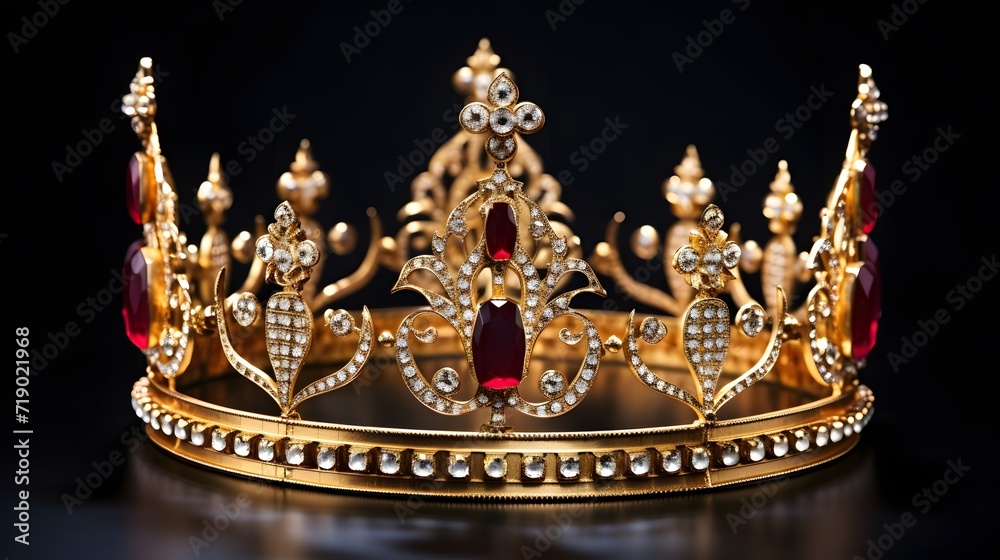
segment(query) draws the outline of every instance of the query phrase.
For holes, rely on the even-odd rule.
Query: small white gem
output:
[[[367,468],[367,452],[351,450],[348,459],[348,466],[350,470],[357,472],[364,472]]]
[[[539,456],[530,456],[524,458],[524,464],[523,468],[525,477],[531,479],[541,479],[544,475],[544,458]]]
[[[636,475],[643,475],[648,474],[651,465],[650,454],[647,452],[636,453],[630,454],[630,468],[632,473]]]
[[[226,441],[225,436],[218,428],[212,431],[211,445],[214,450],[220,452],[225,450],[227,445]]]
[[[258,443],[257,454],[259,459],[266,462],[272,461],[274,457],[274,442],[262,438]]]
[[[796,450],[800,452],[806,451],[810,446],[810,442],[809,438],[807,434],[804,430],[797,430],[794,435],[796,439],[794,445]]]
[[[560,465],[559,469],[560,475],[564,478],[574,478],[578,477],[580,473],[579,458],[577,457],[572,457],[564,458],[560,457]]]
[[[395,474],[399,472],[399,454],[394,451],[384,451],[379,455],[378,464],[379,470],[386,474]],[[355,469],[353,464],[354,456],[352,455],[348,462],[348,466],[353,470],[365,470],[363,469]]]
[[[595,468],[596,474],[601,477],[605,477],[605,478],[614,476],[617,468],[616,461],[613,455],[609,454],[604,454],[599,458]]]
[[[727,443],[722,447],[721,454],[721,460],[724,466],[735,466],[739,461],[739,453],[735,444]]]
[[[833,423],[829,433],[829,440],[833,443],[837,443],[841,441],[844,437],[844,431],[843,422],[837,421]]]
[[[691,460],[692,468],[695,470],[703,470],[707,469],[710,463],[710,454],[707,449],[700,447],[692,448]]]
[[[300,443],[293,443],[288,446],[285,451],[285,459],[288,464],[293,465],[300,465],[304,460],[304,446]]]
[[[420,453],[422,454],[415,454],[413,458],[412,469],[413,474],[420,477],[428,477],[434,475],[434,460],[433,455],[428,455]]]
[[[274,251],[273,260],[278,269],[282,272],[286,272],[290,271],[293,265],[293,259],[291,253],[285,249],[281,248]]]
[[[775,457],[781,457],[787,454],[789,447],[787,438],[783,435],[771,436],[772,448],[772,452]]]
[[[494,457],[491,459],[488,458],[485,469],[488,476],[492,478],[501,478],[505,475],[507,466],[506,461],[503,457]]]
[[[824,447],[829,443],[830,439],[830,434],[828,428],[825,426],[820,426],[816,429],[815,438],[815,442],[818,447]]]
[[[680,452],[676,450],[673,450],[668,452],[664,452],[663,455],[662,465],[664,470],[669,473],[675,473],[680,470],[682,462]]]
[[[698,255],[693,248],[689,246],[684,246],[677,254],[677,266],[684,272],[689,273],[695,270],[697,266],[699,258]]]
[[[469,468],[467,460],[462,456],[451,456],[448,469],[449,475],[455,478],[466,478],[469,474]]]
[[[335,454],[334,449],[328,446],[321,446],[317,453],[317,466],[321,469],[327,470],[332,469],[335,465]]]

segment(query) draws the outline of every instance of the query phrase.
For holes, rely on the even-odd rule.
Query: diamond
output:
[[[266,439],[262,439],[258,441],[257,452],[257,456],[262,461],[269,462],[273,460],[275,455],[275,442]]]
[[[707,469],[710,463],[710,453],[706,448],[700,447],[696,447],[691,449],[691,465],[694,470],[703,470]]]
[[[274,216],[277,223],[281,228],[287,228],[291,226],[295,218],[295,214],[288,202],[284,202],[278,206],[275,211]]]
[[[789,447],[787,438],[782,433],[771,437],[772,454],[776,457],[781,457],[787,454]]]
[[[305,267],[313,266],[318,260],[318,251],[316,245],[311,241],[307,240],[298,244],[296,250],[296,258],[299,264]]]
[[[226,438],[226,434],[217,428],[212,431],[211,438],[211,445],[214,450],[221,452],[225,450],[227,446]]]
[[[516,122],[519,129],[525,132],[532,132],[539,128],[544,123],[544,116],[540,108],[536,105],[532,103],[523,103],[518,106],[515,111]]]
[[[691,246],[686,246],[678,251],[676,258],[677,265],[680,270],[686,273],[689,273],[694,271],[698,264],[699,256]]]
[[[414,475],[421,477],[431,477],[434,473],[434,459],[433,455],[420,453],[418,454],[414,454],[411,467]]]
[[[251,450],[251,446],[246,435],[240,434],[234,437],[233,444],[234,453],[239,456],[244,457],[248,457]]]
[[[320,469],[329,470],[335,466],[336,456],[334,448],[327,446],[322,446],[318,448],[316,460],[317,460],[317,465]]]
[[[565,457],[560,456],[559,475],[564,478],[575,478],[579,476],[580,470],[579,458],[575,456],[563,458]]]
[[[731,241],[726,243],[722,252],[722,258],[724,266],[731,269],[736,267],[739,263],[742,257],[742,252],[739,245]]]
[[[797,451],[802,452],[807,450],[810,446],[810,442],[808,434],[805,430],[800,430],[795,431],[793,435],[795,439],[794,446]]]
[[[841,441],[844,437],[844,427],[843,422],[837,421],[832,424],[829,435],[829,440],[833,443],[837,443]]]
[[[751,462],[757,462],[762,460],[765,456],[766,452],[764,442],[757,438],[750,438],[744,441],[747,452],[747,456]]]
[[[352,448],[349,452],[348,459],[348,468],[353,471],[358,472],[364,472],[368,466],[368,455],[366,450],[356,450]]]
[[[607,478],[615,475],[617,470],[617,465],[615,457],[611,454],[604,454],[599,458],[595,467],[596,474],[601,477]]]
[[[645,475],[649,473],[651,465],[651,461],[649,452],[644,451],[642,452],[634,453],[630,454],[630,463],[629,463],[632,474],[637,475]]]
[[[823,447],[827,445],[830,440],[830,436],[829,429],[824,425],[816,428],[815,437],[815,442],[818,447]]]
[[[380,471],[385,474],[395,474],[399,472],[401,466],[399,452],[391,451],[382,451],[380,454],[379,467]],[[356,470],[351,462],[353,460],[353,456],[349,461],[349,465],[352,470]]]
[[[536,480],[541,479],[544,475],[544,469],[545,465],[544,458],[540,456],[528,456],[524,458],[523,467],[523,471],[525,478]]]
[[[293,259],[291,253],[287,250],[283,248],[280,248],[275,250],[273,257],[273,261],[277,267],[279,271],[286,273],[290,271],[293,265]]]
[[[544,395],[549,398],[553,398],[562,393],[566,386],[566,380],[565,375],[558,371],[552,370],[547,370],[541,377],[539,383],[539,388]]]
[[[434,386],[443,394],[450,394],[456,391],[460,386],[460,381],[457,371],[448,367],[446,367],[439,370],[434,374],[433,379]]]
[[[502,107],[493,111],[490,116],[489,121],[490,127],[496,134],[503,135],[507,134],[513,131],[516,123],[514,114],[508,109]]]
[[[721,271],[721,266],[723,258],[722,252],[717,247],[713,247],[707,251],[707,252],[703,258],[701,268],[704,274],[713,276],[719,274]]]
[[[681,469],[682,459],[680,451],[676,449],[662,453],[662,465],[665,472],[670,473],[676,473]]]
[[[735,466],[739,461],[739,452],[737,446],[732,443],[726,443],[721,446],[720,460],[724,466]]]
[[[466,106],[460,113],[459,118],[463,127],[470,132],[475,133],[480,133],[485,131],[489,125],[489,111],[486,105],[480,102],[474,102]]]
[[[205,442],[205,434],[206,426],[198,424],[191,430],[190,439],[191,443],[196,446],[200,447],[204,446]]]
[[[485,473],[491,478],[497,479],[502,478],[505,476],[507,468],[507,463],[505,458],[500,456],[494,457],[487,457],[485,461]]]
[[[452,478],[465,478],[469,476],[469,467],[467,459],[462,455],[453,455],[449,457],[448,473]]]
[[[304,448],[304,444],[300,443],[290,443],[285,450],[285,459],[288,464],[293,465],[299,465],[303,463],[305,457]]]

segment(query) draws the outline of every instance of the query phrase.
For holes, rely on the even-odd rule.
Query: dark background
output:
[[[6,330],[28,325],[34,349],[62,337],[65,346],[31,380],[31,547],[5,543],[10,558],[184,558],[194,556],[187,537],[202,534],[203,522],[243,492],[253,501],[200,557],[522,557],[524,544],[554,558],[593,555],[783,558],[852,558],[910,511],[918,520],[883,553],[885,558],[937,557],[975,551],[986,539],[996,494],[986,453],[995,443],[974,417],[987,408],[988,327],[997,288],[987,279],[974,299],[948,297],[957,284],[966,284],[996,252],[988,195],[996,185],[974,180],[968,170],[992,164],[973,133],[993,97],[981,97],[996,65],[971,43],[990,36],[975,27],[985,14],[961,13],[950,2],[840,2],[822,6],[762,2],[663,4],[613,2],[445,5],[410,1],[348,64],[340,48],[387,3],[245,2],[219,14],[221,2],[85,4],[80,0],[66,4],[15,51],[9,33],[25,34],[23,20],[44,9],[34,2],[8,4],[3,7],[5,184],[0,243],[7,297]],[[116,107],[142,56],[152,56],[163,80],[157,87],[160,135],[183,201],[192,204],[213,150],[242,167],[229,181],[237,198],[228,220],[233,233],[278,204],[273,183],[291,160],[300,137],[309,137],[333,187],[320,219],[364,224],[364,207],[374,206],[387,222],[409,198],[408,187],[389,190],[383,176],[438,127],[452,132],[441,113],[463,99],[452,90],[451,77],[485,35],[515,74],[523,99],[537,102],[547,114],[546,128],[529,139],[553,175],[568,169],[575,178],[562,197],[578,213],[574,227],[588,253],[603,236],[603,226],[617,209],[629,213],[624,232],[648,222],[664,230],[673,220],[660,189],[690,142],[698,146],[707,176],[720,183],[769,137],[777,137],[781,150],[722,204],[729,221],[743,222],[747,238],[765,239],[767,224],[758,212],[779,158],[787,160],[806,209],[796,241],[806,248],[819,223],[815,216],[842,164],[858,62],[871,64],[891,116],[870,154],[882,190],[897,179],[907,188],[882,215],[873,236],[879,244],[884,285],[882,327],[862,380],[875,390],[879,410],[854,453],[826,469],[794,477],[734,535],[726,518],[761,489],[754,486],[697,495],[583,505],[479,505],[431,503],[400,524],[392,501],[270,486],[214,474],[173,460],[146,444],[132,453],[121,437],[138,423],[128,405],[127,389],[142,372],[143,360],[123,335],[118,296],[88,324],[76,308],[107,289],[126,247],[140,234],[124,210],[122,183],[127,159],[140,146]],[[127,457],[86,501],[68,513],[60,497],[116,450]],[[671,56],[728,7],[737,18],[680,73]],[[252,162],[237,148],[283,106],[296,117]],[[629,127],[583,172],[569,158],[616,116]],[[821,85],[834,95],[788,140],[774,126]],[[958,460],[972,468],[925,514],[911,500]],[[369,289],[345,302],[348,307],[416,304],[404,294],[387,298],[394,274],[383,271]],[[961,138],[918,175],[905,164],[949,128]],[[105,122],[106,131],[73,169],[59,177],[52,168]],[[888,358],[924,327],[935,333],[908,363],[892,365]],[[538,538],[557,514],[570,512],[576,521],[548,547]],[[331,279],[354,269],[358,256],[327,265]],[[58,336],[71,321],[81,326],[76,336]],[[568,13],[552,27],[545,10]],[[949,321],[925,327],[942,308]],[[187,230],[193,240],[202,233],[197,218]],[[897,28],[885,37],[878,21],[894,23]]]

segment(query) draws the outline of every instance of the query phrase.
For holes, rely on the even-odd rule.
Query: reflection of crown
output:
[[[343,223],[325,232],[315,218],[329,185],[304,140],[290,169],[277,183],[281,202],[270,226],[260,217],[253,235],[244,231],[230,241],[221,225],[233,198],[213,156],[208,179],[197,192],[207,231],[197,246],[178,227],[178,193],[160,150],[151,62],[144,58],[122,106],[146,149],[134,155],[128,168],[127,197],[130,212],[144,234],[127,252],[123,308],[128,336],[146,353],[147,373],[132,388],[133,406],[157,446],[211,468],[269,480],[364,492],[492,499],[534,499],[633,495],[710,488],[785,474],[830,461],[852,449],[873,411],[874,394],[857,380],[857,367],[873,345],[881,299],[877,255],[867,236],[874,223],[861,209],[874,193],[874,170],[864,158],[886,113],[867,66],[862,66],[846,162],[821,216],[822,230],[809,253],[800,257],[790,236],[802,212],[783,161],[763,211],[775,236],[763,248],[723,229],[724,219],[692,146],[664,190],[681,221],[670,230],[662,251],[671,257],[670,294],[631,279],[616,250],[619,213],[591,261],[629,295],[677,317],[646,317],[572,307],[575,296],[605,292],[566,223],[574,216],[559,200],[559,187],[521,137],[541,130],[546,119],[537,104],[522,101],[519,89],[485,40],[454,80],[469,101],[458,116],[462,129],[431,157],[428,171],[413,179],[413,200],[400,211],[400,234],[383,238],[379,217],[369,209],[371,240],[358,270],[322,288],[321,272],[327,260],[353,251],[358,233]],[[369,282],[381,264],[400,271],[394,290],[413,290],[428,301],[424,307],[319,311]],[[649,260],[662,253],[656,229],[644,225],[633,237],[633,250]],[[760,271],[766,307],[754,302],[740,279],[740,273]],[[787,313],[786,292],[808,279],[815,281],[801,309]],[[240,289],[227,296],[231,270],[249,265]],[[724,290],[739,307],[732,322],[729,304],[718,297]],[[690,409],[663,407],[663,396],[681,401]],[[518,412],[518,432],[507,423],[510,410]]]

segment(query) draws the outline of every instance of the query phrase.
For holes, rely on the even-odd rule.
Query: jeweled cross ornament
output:
[[[518,88],[506,73],[501,73],[490,85],[487,92],[487,100],[489,104],[477,101],[467,104],[460,113],[459,120],[464,129],[471,133],[490,133],[486,145],[486,153],[500,166],[514,157],[517,149],[516,133],[531,134],[541,129],[544,124],[544,114],[536,104],[529,102],[517,103],[519,96]]]

